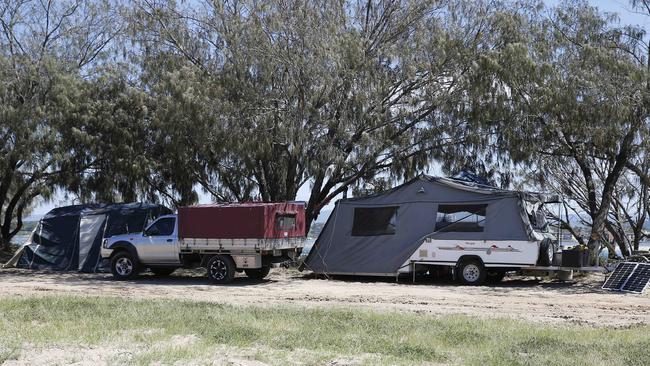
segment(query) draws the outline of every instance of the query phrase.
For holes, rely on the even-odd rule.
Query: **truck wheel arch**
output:
[[[234,259],[231,254],[227,252],[223,253],[222,252],[218,252],[216,253],[210,253],[202,254],[201,257],[200,262],[200,266],[204,268],[207,268],[208,263],[214,256],[218,255],[230,257],[234,262]]]
[[[124,251],[129,252],[134,258],[139,260],[138,254],[136,248],[130,243],[125,241],[121,241],[116,243],[109,248],[113,250],[113,251],[111,255],[111,258],[118,253]]]

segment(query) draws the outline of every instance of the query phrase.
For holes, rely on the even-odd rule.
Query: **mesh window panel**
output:
[[[354,215],[352,232],[352,236],[364,236],[387,235],[394,234],[396,229],[396,219],[398,207],[391,206],[391,207],[354,208]]]
[[[487,208],[487,204],[481,204],[477,205],[439,205],[436,220],[436,231],[443,232],[483,232]]]

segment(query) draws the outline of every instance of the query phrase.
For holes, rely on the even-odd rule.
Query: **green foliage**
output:
[[[0,132],[0,246],[8,247],[10,239],[21,229],[23,215],[27,214],[36,198],[47,199],[59,188],[66,192],[79,193],[80,187],[75,184],[91,169],[97,169],[96,164],[106,158],[97,146],[106,136],[97,135],[96,129],[106,121],[95,106],[107,103],[95,99],[104,97],[101,92],[101,80],[93,78],[97,62],[104,60],[106,47],[120,30],[113,21],[114,9],[108,2],[100,1],[91,2],[65,1],[48,2],[26,1],[13,2],[5,1],[0,6]],[[109,134],[116,137],[120,130],[112,130]],[[110,107],[104,106],[105,111],[110,112]]]
[[[143,1],[133,15],[133,36],[147,52],[137,58],[145,71],[143,81],[157,103],[156,120],[174,141],[188,141],[161,154],[158,158],[171,161],[182,156],[188,170],[184,176],[169,174],[172,182],[189,188],[196,182],[220,200],[261,199],[271,201],[294,199],[300,185],[308,184],[312,187],[307,209],[311,219],[333,198],[351,188],[385,189],[393,181],[411,178],[428,167],[434,157],[445,158],[450,166],[471,147],[482,148],[487,140],[477,120],[470,120],[464,110],[459,110],[473,84],[473,75],[482,71],[473,67],[492,40],[485,36],[492,20],[489,13],[498,6],[472,2],[443,3],[422,0],[395,2],[362,2],[264,1],[187,4],[154,4]]]
[[[219,201],[248,200],[282,201],[295,199],[300,186],[310,187],[307,211],[310,223],[327,203],[351,190],[355,194],[378,191],[440,165],[446,174],[465,169],[489,176],[501,186],[510,186],[517,167],[526,170],[526,182],[569,196],[593,225],[592,237],[601,237],[626,168],[643,177],[645,156],[649,97],[645,30],[618,26],[612,16],[600,13],[583,0],[568,1],[551,10],[538,1],[469,1],[463,0],[337,1],[286,0],[161,2],[136,0],[126,3],[99,1],[4,2],[0,7],[0,241],[7,244],[36,200],[47,200],[57,191],[76,201],[163,201],[175,206],[196,203],[199,188]],[[632,4],[644,12],[645,0]]]
[[[494,30],[504,42],[482,61],[485,68],[484,82],[495,86],[479,97],[477,105],[491,119],[501,119],[499,145],[503,146],[515,163],[520,163],[531,182],[565,196],[571,201],[570,207],[578,213],[584,213],[592,227],[589,236],[589,245],[593,249],[604,236],[618,183],[633,158],[643,156],[648,134],[648,102],[650,96],[648,87],[647,50],[640,40],[638,32],[632,32],[617,25],[613,16],[600,13],[585,1],[569,1],[549,11],[547,16],[534,9],[523,12],[510,21],[499,24]],[[512,37],[513,23],[519,35]]]

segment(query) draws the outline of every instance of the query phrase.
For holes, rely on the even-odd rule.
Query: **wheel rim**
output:
[[[227,275],[227,268],[226,263],[222,260],[218,259],[214,261],[213,261],[210,266],[210,275],[213,279],[218,280],[223,280]]]
[[[552,261],[554,252],[553,247],[552,245],[549,245],[547,250],[547,254],[550,264]]]
[[[131,274],[133,270],[133,264],[132,262],[129,258],[123,257],[117,260],[115,268],[117,273],[122,276],[127,276]]]
[[[473,264],[467,264],[463,269],[463,278],[468,282],[475,282],[479,279],[480,275],[480,270],[477,265]]]

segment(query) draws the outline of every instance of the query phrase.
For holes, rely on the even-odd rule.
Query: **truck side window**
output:
[[[151,226],[146,230],[145,235],[148,236],[168,236],[173,234],[174,230],[175,218],[164,218],[157,221]]]

